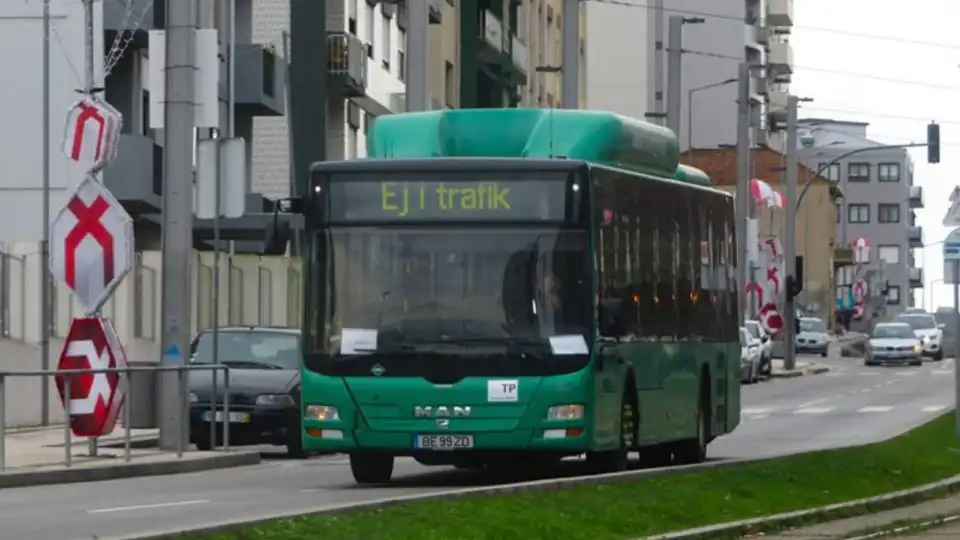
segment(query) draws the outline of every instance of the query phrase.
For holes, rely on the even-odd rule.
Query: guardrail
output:
[[[173,372],[177,373],[177,399],[180,404],[180,417],[189,423],[189,390],[186,385],[185,373],[191,371],[212,371],[211,397],[209,407],[211,415],[210,426],[210,436],[213,443],[217,441],[218,383],[218,373],[223,370],[224,380],[224,391],[222,403],[223,419],[223,442],[222,446],[225,451],[230,449],[229,429],[230,393],[230,367],[219,364],[194,364],[178,366],[131,366],[120,368],[12,371],[0,371],[0,473],[6,469],[6,379],[24,377],[41,377],[44,385],[48,385],[51,377],[60,376],[64,378],[63,402],[69,405],[71,398],[71,377],[82,375],[113,374],[120,374],[119,386],[125,397],[121,412],[124,429],[124,461],[130,462],[132,446],[130,408],[130,374],[138,372],[149,372],[157,374]],[[72,443],[73,435],[70,424],[70,415],[67,413],[64,425],[64,454],[66,467],[72,467]],[[186,438],[181,428],[177,433],[177,457],[181,458],[188,444],[189,431]],[[97,438],[90,438],[91,453],[95,455]]]

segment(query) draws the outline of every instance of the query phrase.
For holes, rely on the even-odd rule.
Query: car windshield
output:
[[[812,319],[806,318],[800,320],[800,328],[801,332],[823,333],[827,331],[824,323],[819,319]]]
[[[756,339],[761,339],[762,333],[759,323],[753,322],[747,322],[745,327],[749,332],[752,337]]]
[[[931,315],[912,314],[910,315],[902,315],[896,318],[896,321],[908,324],[910,326],[915,330],[932,329],[937,327],[936,319]]]
[[[245,367],[265,369],[298,369],[300,364],[299,334],[291,332],[255,330],[222,330],[218,332],[218,346],[217,357],[218,363],[238,367]],[[191,363],[213,364],[213,331],[205,331],[193,342]]]
[[[912,328],[908,325],[904,324],[891,324],[889,325],[878,325],[875,327],[871,337],[876,339],[897,338],[916,338]]]
[[[560,335],[590,335],[592,309],[590,303],[595,296],[589,277],[589,258],[586,233],[557,226],[515,227],[442,226],[426,227],[331,227],[325,248],[328,270],[323,290],[325,321],[311,337],[311,349],[333,355],[363,353],[360,349],[458,352],[482,349],[491,354],[520,339],[546,345],[548,337]],[[357,336],[367,336],[362,347],[355,344]]]

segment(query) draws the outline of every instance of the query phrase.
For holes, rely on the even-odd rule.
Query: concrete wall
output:
[[[220,267],[220,324],[254,324],[300,326],[300,259],[248,255],[234,256],[224,255]],[[40,300],[39,258],[36,244],[22,243],[11,247],[3,257],[5,270],[0,277],[0,318],[0,371],[41,369],[40,340]],[[159,252],[138,253],[140,268],[127,276],[103,309],[103,315],[113,320],[130,361],[155,362],[160,360],[161,257]],[[6,385],[7,426],[37,425],[41,420],[41,381],[35,378],[16,378]],[[212,254],[197,252],[193,267],[193,284],[192,326],[194,333],[200,328],[212,326],[213,276]],[[55,293],[50,365],[55,367],[72,318],[83,314],[65,285],[57,284]],[[53,420],[62,420],[62,408],[55,391],[51,389]]]

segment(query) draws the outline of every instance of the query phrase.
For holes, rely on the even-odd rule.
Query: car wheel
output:
[[[933,355],[933,360],[935,361],[939,361],[943,360],[943,352],[944,351],[940,350]]]

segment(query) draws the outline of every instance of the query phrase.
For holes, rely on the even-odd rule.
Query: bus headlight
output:
[[[339,421],[340,419],[339,413],[336,407],[325,405],[309,405],[305,407],[304,417],[308,419],[313,419],[321,421]]]
[[[548,409],[547,418],[549,420],[561,420],[580,419],[584,417],[585,410],[583,405],[575,404],[567,404],[561,405],[553,406]]]

